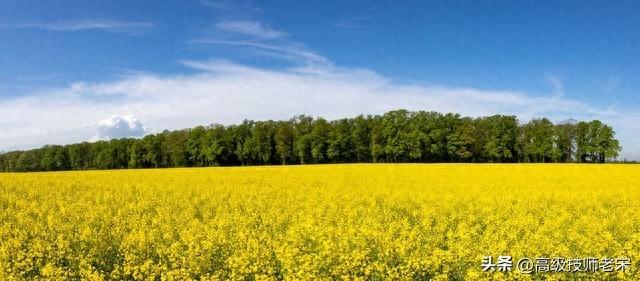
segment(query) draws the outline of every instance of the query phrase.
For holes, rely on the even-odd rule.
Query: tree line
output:
[[[331,163],[469,162],[516,163],[580,162],[599,163],[616,158],[621,148],[612,128],[598,120],[577,122],[571,121],[554,124],[547,118],[532,119],[527,123],[520,124],[515,116],[497,115],[477,118],[463,117],[458,114],[443,114],[435,112],[396,110],[380,115],[371,115],[328,121],[324,119],[301,115],[286,121],[256,121],[246,120],[240,124],[225,126],[217,124],[147,135],[140,139],[131,138],[113,139],[108,141],[86,142],[67,145],[48,145],[41,148],[23,151],[13,151],[0,154],[0,171],[41,171],[107,169],[256,165]]]

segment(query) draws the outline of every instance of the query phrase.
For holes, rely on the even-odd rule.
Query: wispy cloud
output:
[[[354,30],[361,29],[365,28],[365,27],[369,22],[373,20],[373,16],[352,16],[354,17],[344,18],[335,22],[331,24],[332,26],[337,28]]]
[[[66,31],[70,32],[77,31],[98,30],[117,33],[129,33],[133,34],[145,32],[154,26],[153,23],[147,22],[134,22],[112,21],[85,20],[83,21],[63,21],[59,22],[37,23],[0,24],[0,27],[5,28],[13,28],[36,29],[55,31]]]
[[[308,50],[301,46],[288,43],[286,44],[263,43],[259,42],[236,40],[238,41],[229,40],[207,39],[201,40],[194,40],[193,43],[205,44],[226,45],[244,47],[266,51],[266,54],[272,54],[275,56],[286,59],[293,62],[297,62],[303,64],[330,64],[330,61],[326,58],[312,51]]]
[[[287,35],[287,33],[270,28],[272,27],[267,26],[260,22],[254,21],[221,21],[216,24],[216,28],[223,31],[229,32],[233,32],[239,34],[250,36],[254,38],[265,39],[274,39],[281,38]]]
[[[549,82],[552,86],[554,95],[560,97],[564,96],[565,93],[564,84],[561,78],[555,75],[551,74],[547,74],[546,77]]]
[[[217,33],[200,39],[191,40],[190,43],[195,44],[223,45],[241,47],[254,52],[256,54],[282,59],[301,65],[331,65],[330,60],[315,52],[305,47],[302,43],[295,41],[285,32],[278,30],[258,21],[237,21],[221,21],[216,23],[216,27]]]
[[[299,66],[315,66],[320,65],[327,66],[331,65],[330,60],[306,47],[303,43],[296,41],[289,33],[272,27],[268,24],[261,21],[257,20],[263,12],[260,8],[254,6],[248,2],[238,1],[226,1],[196,0],[201,4],[218,12],[223,19],[215,23],[215,32],[206,32],[207,35],[188,41],[192,44],[197,44],[218,45],[239,47],[254,54],[288,61],[296,64]]]

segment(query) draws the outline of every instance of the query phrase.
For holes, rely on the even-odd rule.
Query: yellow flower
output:
[[[70,172],[18,174],[0,174],[0,280],[283,280],[492,280],[639,279],[640,230],[640,166],[622,165],[571,165],[359,164],[355,165],[332,165]],[[515,269],[517,259],[539,257],[586,258],[629,258],[632,265],[623,272],[551,273],[523,274]],[[482,272],[481,263],[483,256],[512,255],[515,267],[509,272]]]

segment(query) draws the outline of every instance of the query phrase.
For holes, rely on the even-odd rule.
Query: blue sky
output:
[[[13,132],[0,136],[0,150],[33,147],[48,143],[66,143],[105,137],[104,131],[117,132],[112,127],[125,121],[134,131],[122,131],[122,135],[146,133],[212,123],[234,123],[246,118],[287,119],[295,114],[306,113],[334,118],[363,113],[379,113],[399,107],[417,110],[451,111],[474,116],[499,113],[518,115],[522,121],[546,115],[554,120],[599,118],[613,125],[624,148],[623,157],[640,159],[639,122],[640,57],[637,50],[640,45],[640,4],[632,1],[443,1],[275,1],[58,1],[0,0],[0,112],[5,112],[0,128]]]

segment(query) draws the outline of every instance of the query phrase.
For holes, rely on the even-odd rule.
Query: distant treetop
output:
[[[396,110],[380,115],[371,115],[328,121],[324,119],[300,115],[286,121],[256,121],[246,120],[240,124],[227,126],[217,124],[148,135],[141,139],[126,138],[66,145],[48,145],[38,149],[0,153],[0,171],[42,171],[104,169],[183,167],[328,163],[427,162],[487,162],[504,163],[527,162],[543,163],[554,162],[578,162],[603,163],[608,160],[616,159],[621,148],[612,128],[598,120],[584,121],[567,120],[555,124],[546,118],[534,119],[524,124],[519,124],[515,116],[497,115],[477,118],[463,117],[457,114],[443,114],[435,112]]]

